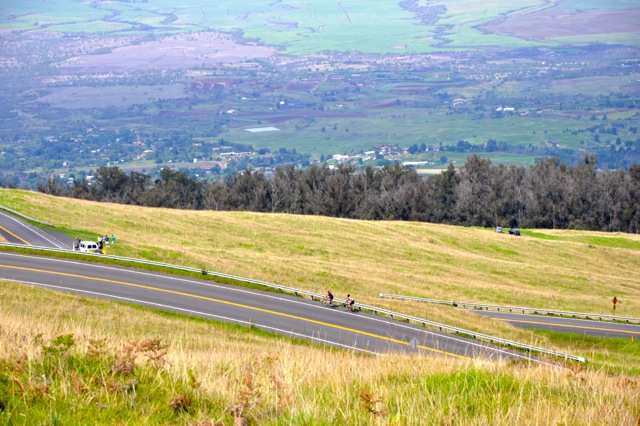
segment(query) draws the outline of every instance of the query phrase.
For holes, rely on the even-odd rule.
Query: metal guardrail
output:
[[[468,330],[407,315],[368,305],[356,304],[357,309],[369,311],[377,315],[382,314],[387,315],[393,319],[403,319],[424,326],[428,325],[432,327],[437,328],[441,331],[448,331],[457,334],[463,334],[468,335],[475,339],[481,339],[494,344],[498,343],[510,347],[523,349],[527,351],[542,353],[581,362],[586,362],[586,358],[538,347],[517,342]]]
[[[0,209],[3,210],[7,211],[13,214],[14,215],[21,217],[24,219],[44,225],[50,226],[51,227],[55,227],[55,225],[51,223],[42,221],[39,220],[25,215],[21,213],[2,205],[0,205]]]
[[[494,309],[498,311],[519,312],[525,313],[530,312],[537,314],[542,314],[564,316],[578,318],[605,320],[616,321],[631,323],[640,323],[640,318],[626,317],[593,313],[585,313],[557,310],[511,306],[483,304],[432,299],[398,295],[382,294],[378,295],[383,298],[387,298],[416,301],[420,302],[438,304],[444,304],[459,307],[489,310]]]
[[[501,344],[509,347],[522,349],[527,351],[547,354],[584,363],[586,358],[525,344],[447,325],[373,306],[355,303],[354,308],[363,311],[367,311],[377,315],[386,315],[393,319],[399,319],[425,326],[430,326],[437,329],[470,336],[475,339],[481,339],[494,344]],[[307,296],[313,300],[321,300],[325,295],[277,284],[205,270],[200,268],[194,268],[141,259],[128,258],[119,256],[86,253],[82,253],[71,250],[29,246],[11,243],[0,243],[1,246],[17,247],[43,251],[73,253],[89,256],[95,256],[134,263],[165,267],[167,268],[210,275],[216,277],[225,278],[241,282],[250,283],[298,295]],[[345,303],[343,299],[333,299],[340,303]]]
[[[97,257],[155,266],[166,267],[166,268],[209,275],[216,277],[231,279],[237,281],[250,283],[280,290],[298,295],[304,295],[313,298],[321,298],[325,296],[316,293],[285,286],[247,278],[241,277],[210,271],[200,268],[196,268],[171,264],[143,259],[139,259],[103,254],[88,253],[76,251],[69,249],[65,249],[31,246],[25,246],[22,244],[0,242],[0,246],[4,246],[22,248],[33,250],[66,253],[70,253],[92,257]]]

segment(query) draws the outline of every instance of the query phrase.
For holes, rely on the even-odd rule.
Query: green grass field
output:
[[[255,134],[246,131],[247,128],[269,125],[257,118],[251,123],[251,117],[246,117],[247,122],[242,126],[230,126],[224,130],[224,138],[235,142],[251,144],[257,149],[264,147],[274,150],[284,147],[315,155],[353,153],[370,150],[377,145],[396,144],[405,147],[415,144],[438,145],[454,145],[461,139],[474,145],[485,144],[490,138],[510,145],[543,146],[558,145],[575,149],[594,146],[592,134],[583,132],[577,132],[593,125],[585,115],[581,119],[560,114],[531,115],[526,117],[513,115],[495,119],[482,119],[474,120],[472,114],[460,113],[448,115],[445,109],[427,113],[423,109],[400,108],[390,108],[382,110],[345,110],[345,113],[367,112],[367,118],[331,118],[297,119],[273,125],[281,131]],[[603,144],[607,140],[615,141],[616,136],[604,135],[601,140]],[[636,119],[623,119],[632,124]],[[632,138],[625,133],[619,136]]]
[[[51,197],[31,192],[1,189],[0,203],[30,216],[55,223],[57,230],[88,239],[106,232],[117,235],[117,244],[109,249],[111,254],[154,259],[289,285],[319,292],[329,287],[339,296],[349,291],[358,301],[587,357],[588,363],[568,369],[394,354],[378,357],[328,349],[250,329],[125,304],[47,291],[5,281],[0,283],[0,385],[0,424],[232,424],[472,424],[635,424],[640,416],[637,390],[640,385],[640,341],[631,339],[608,339],[519,329],[445,306],[393,302],[376,296],[380,292],[469,301],[540,306],[560,309],[610,313],[610,296],[617,294],[619,315],[640,317],[640,240],[637,235],[573,231],[523,230],[523,237],[512,237],[485,229],[402,222],[371,222],[304,216],[154,209]]]
[[[142,208],[51,197],[29,192],[2,190],[0,194],[0,203],[34,217],[51,222],[71,235],[94,239],[94,235],[115,234],[119,240],[112,254],[159,260],[321,292],[329,286],[338,294],[353,293],[363,303],[398,309],[396,302],[376,297],[379,293],[404,294],[428,298],[514,305],[531,305],[542,308],[601,313],[611,313],[610,301],[614,294],[622,301],[616,313],[625,316],[640,317],[640,290],[635,283],[640,282],[640,241],[636,235],[569,231],[523,230],[523,238],[516,238],[489,230],[407,222],[372,222],[292,215],[169,210]],[[405,312],[458,325],[472,323],[480,331],[507,334],[517,340],[538,339],[530,333],[477,319],[473,314],[436,306],[407,303],[401,307]]]
[[[639,377],[602,371],[535,366],[391,354],[377,357],[326,348],[265,333],[258,330],[162,312],[126,304],[67,295],[4,281],[0,283],[0,382],[0,424],[197,424],[201,425],[360,424],[437,425],[442,424],[634,424],[640,414],[640,406],[635,396]],[[605,356],[624,362],[634,348],[627,342],[604,342],[598,339],[580,341],[566,339],[568,344],[588,347],[604,345],[615,353]]]

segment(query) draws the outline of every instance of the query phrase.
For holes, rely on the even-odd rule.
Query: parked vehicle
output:
[[[503,233],[503,228],[499,226],[497,228],[496,226],[495,232],[498,233]]]
[[[516,228],[512,228],[509,230],[509,234],[511,235],[520,236],[521,234],[520,230]]]
[[[97,243],[92,241],[81,241],[78,246],[78,251],[88,253],[102,253],[102,251],[99,247]]]

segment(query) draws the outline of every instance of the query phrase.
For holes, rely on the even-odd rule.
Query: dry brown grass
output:
[[[531,236],[514,237],[487,230],[420,223],[356,221],[321,217],[238,212],[191,211],[146,208],[60,198],[24,191],[0,190],[0,203],[36,218],[51,222],[71,233],[93,239],[98,235],[115,234],[118,240],[109,253],[133,257],[143,257],[277,283],[319,292],[329,288],[340,298],[351,292],[358,301],[521,342],[600,359],[605,365],[625,366],[629,361],[624,358],[612,360],[607,349],[588,342],[579,347],[573,342],[552,340],[539,334],[449,307],[411,302],[397,302],[377,297],[378,293],[393,293],[432,298],[604,313],[613,313],[610,301],[615,293],[620,302],[616,314],[640,318],[640,236],[574,231],[534,231]]]
[[[339,297],[348,292],[354,294],[358,301],[386,305],[393,303],[375,297],[380,293],[397,293],[432,298],[530,306],[606,313],[611,311],[610,301],[614,294],[621,300],[617,314],[640,317],[640,235],[567,231],[538,231],[539,235],[546,235],[558,239],[548,239],[529,236],[513,237],[488,230],[409,222],[371,222],[320,217],[238,212],[191,211],[145,208],[58,198],[29,192],[1,190],[0,203],[73,232],[83,233],[88,237],[116,233],[117,243],[112,253],[151,258],[318,291],[331,288]],[[407,306],[412,310],[432,310],[423,305]]]
[[[640,412],[640,402],[637,398],[640,383],[637,379],[591,371],[573,371],[546,367],[492,363],[481,360],[468,361],[428,356],[387,355],[377,357],[290,343],[288,339],[272,338],[238,328],[216,328],[209,323],[173,318],[112,302],[99,301],[32,288],[0,281],[0,363],[14,368],[6,376],[22,382],[31,399],[25,407],[55,400],[63,422],[74,422],[73,412],[93,409],[97,401],[108,400],[114,408],[118,400],[139,396],[129,421],[150,424],[159,420],[140,415],[151,411],[148,404],[171,408],[182,423],[215,424],[223,418],[241,425],[250,420],[256,424],[524,424],[634,424]],[[87,378],[75,373],[49,380],[46,390],[29,371],[29,364],[43,358],[42,347],[61,335],[74,335],[76,343],[73,349],[77,356],[115,353],[114,365],[135,364],[135,368],[103,378]],[[144,392],[155,386],[173,390],[172,397],[163,401],[145,401]],[[65,410],[67,398],[74,401],[75,410]],[[179,383],[188,383],[188,390],[180,390]],[[109,406],[99,406],[102,414]]]

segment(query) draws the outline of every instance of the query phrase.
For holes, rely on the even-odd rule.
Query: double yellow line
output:
[[[22,238],[5,228],[1,226],[0,225],[0,230],[1,230],[14,237],[22,242],[27,245],[31,245],[31,244]]]
[[[6,265],[0,265],[0,268],[13,269],[78,278],[115,284],[171,294],[203,300],[251,310],[288,318],[332,328],[380,339],[399,344],[409,346],[411,343],[392,338],[338,325],[285,313],[224,300],[184,292],[173,290],[158,288],[145,285],[122,281],[61,272]],[[425,346],[417,346],[417,348],[464,359],[469,359],[469,357]]]

